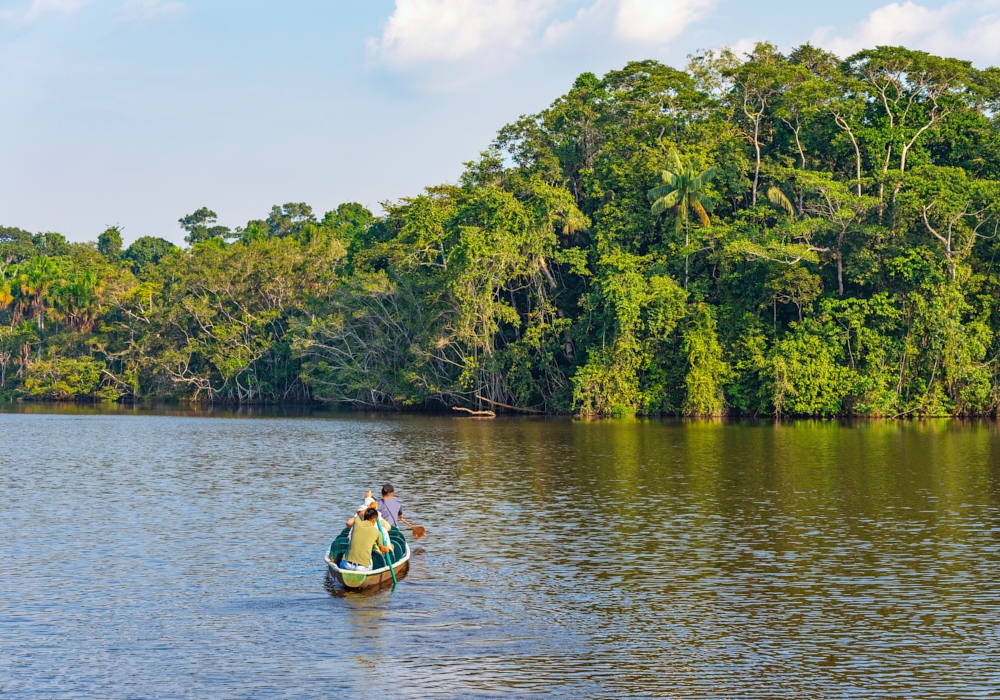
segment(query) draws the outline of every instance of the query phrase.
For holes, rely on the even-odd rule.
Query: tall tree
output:
[[[271,236],[280,237],[293,235],[299,232],[307,225],[316,223],[316,219],[310,206],[304,203],[287,203],[281,206],[274,205],[266,222]]]
[[[177,250],[176,246],[163,238],[148,236],[144,236],[135,240],[124,253],[123,258],[131,264],[137,272],[157,263],[167,255]]]
[[[116,225],[108,227],[98,238],[97,244],[97,248],[100,253],[111,259],[116,260],[121,257],[123,244],[120,227]]]
[[[737,119],[754,151],[754,172],[751,190],[751,206],[756,206],[763,158],[763,149],[770,139],[770,129],[773,109],[787,85],[803,75],[798,67],[790,65],[786,57],[781,54],[773,44],[762,42],[756,45],[746,61],[724,67],[722,72],[731,82],[733,89],[729,98],[735,109]]]
[[[690,212],[694,212],[702,226],[710,226],[709,214],[713,208],[712,200],[704,190],[706,184],[712,180],[716,173],[716,169],[711,167],[699,173],[690,162],[682,164],[679,155],[674,152],[672,167],[661,172],[663,184],[649,191],[648,196],[652,203],[651,212],[657,216],[668,210],[675,210],[677,231],[683,228],[685,238],[685,278],[684,289],[688,288],[689,279],[690,237],[689,222]]]
[[[179,219],[179,224],[187,233],[185,240],[190,246],[207,241],[214,238],[225,239],[231,236],[230,228],[216,224],[217,214],[205,206],[190,214]]]
[[[925,52],[898,47],[883,46],[875,49],[863,50],[848,58],[845,63],[848,73],[863,86],[868,103],[870,124],[874,129],[873,145],[880,150],[880,199],[884,193],[885,178],[893,162],[893,155],[897,158],[899,172],[905,172],[911,151],[926,133],[958,109],[969,105],[972,95],[968,90],[973,74],[971,62],[938,57]]]

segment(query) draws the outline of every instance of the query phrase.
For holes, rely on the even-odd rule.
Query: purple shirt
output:
[[[401,517],[403,518],[402,507],[398,500],[392,499],[380,498],[378,501],[378,509],[383,518],[392,525],[397,527]]]

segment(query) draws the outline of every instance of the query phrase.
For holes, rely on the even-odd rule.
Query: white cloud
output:
[[[127,16],[135,18],[150,19],[163,16],[179,14],[185,12],[187,9],[184,3],[176,0],[127,0],[120,8]]]
[[[31,5],[23,15],[21,19],[26,22],[34,21],[44,14],[50,12],[59,12],[63,14],[69,14],[77,10],[85,4],[87,0],[32,0]]]
[[[717,0],[395,0],[395,8],[385,25],[381,38],[370,38],[367,43],[368,57],[392,70],[406,71],[435,64],[450,76],[502,69],[526,54],[554,49],[558,46],[606,43],[611,37],[624,44],[661,47],[678,37],[684,29],[714,7]]]
[[[500,60],[508,60],[529,45],[558,4],[557,0],[396,0],[395,10],[386,23],[381,40],[369,40],[369,51],[374,52],[390,67],[398,68],[418,63],[460,61],[487,56]]]
[[[697,21],[716,5],[715,0],[620,0],[615,22],[615,36],[628,42],[643,45],[664,45],[680,35],[689,25]]]
[[[845,57],[863,48],[872,48],[878,45],[904,45],[938,54],[978,61],[993,61],[1000,58],[1000,0],[987,0],[976,2],[965,0],[954,0],[938,8],[930,8],[908,0],[904,3],[894,2],[874,10],[847,35],[836,35],[830,27],[818,29],[811,38],[811,42]]]

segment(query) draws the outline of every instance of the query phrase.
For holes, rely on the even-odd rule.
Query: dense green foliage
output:
[[[682,72],[651,61],[632,63],[601,78],[586,73],[547,110],[507,126],[456,183],[385,205],[379,218],[358,204],[344,204],[319,219],[305,203],[288,203],[234,231],[219,225],[208,207],[180,219],[189,249],[144,236],[122,252],[120,231],[112,226],[93,244],[69,244],[61,235],[0,228],[0,391],[10,397],[124,399],[162,398],[250,403],[313,400],[373,408],[455,405],[605,414],[750,415],[967,415],[995,413],[1000,397],[998,218],[1000,209],[1000,71],[891,46],[860,52],[844,61],[806,44],[785,57],[767,43],[749,55],[704,52]]]

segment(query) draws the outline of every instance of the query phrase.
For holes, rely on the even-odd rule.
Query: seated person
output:
[[[390,524],[382,516],[381,507],[378,502],[372,496],[372,492],[368,491],[366,495],[364,503],[358,507],[357,512],[359,516],[370,508],[379,508],[377,524],[382,536],[382,540],[381,544],[389,547],[391,551],[394,551],[394,546],[389,537]],[[346,521],[346,527],[352,528],[358,516],[354,516]]]
[[[363,504],[357,508],[357,514],[360,515],[375,504],[377,504],[376,500],[372,497],[372,491],[367,491]],[[355,517],[351,517],[346,521],[346,525],[348,528],[352,527],[355,521]]]
[[[372,567],[372,550],[376,545],[381,553],[389,552],[389,548],[380,544],[382,536],[377,524],[378,514],[377,508],[369,508],[364,512],[363,516],[355,521],[347,553],[343,557],[340,564],[340,569],[358,571],[370,571]]]

